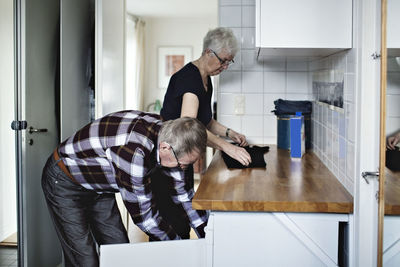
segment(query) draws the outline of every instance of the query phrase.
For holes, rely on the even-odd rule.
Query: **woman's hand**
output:
[[[387,141],[387,148],[391,150],[394,150],[396,145],[399,143],[400,139],[400,133],[397,134],[388,138]]]
[[[227,154],[232,158],[233,158],[238,161],[243,165],[248,166],[251,162],[251,157],[247,151],[242,147],[237,146],[229,143],[226,144],[228,144],[224,151]]]
[[[248,144],[245,136],[230,129],[228,136],[233,141],[241,146],[247,146]]]

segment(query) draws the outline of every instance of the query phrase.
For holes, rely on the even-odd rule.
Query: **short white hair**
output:
[[[210,49],[218,53],[222,52],[224,50],[233,56],[235,56],[238,50],[238,42],[231,29],[222,27],[219,27],[209,31],[206,35],[203,40],[203,53],[206,49]]]

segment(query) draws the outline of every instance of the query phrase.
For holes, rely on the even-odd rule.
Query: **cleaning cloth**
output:
[[[266,167],[266,163],[264,159],[264,154],[269,151],[269,146],[260,147],[258,146],[247,146],[243,148],[250,154],[252,161],[248,166],[243,165],[238,161],[232,158],[224,152],[222,150],[222,156],[224,161],[228,168],[237,168],[241,169],[246,168]]]

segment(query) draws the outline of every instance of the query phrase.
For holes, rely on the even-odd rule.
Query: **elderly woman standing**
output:
[[[210,76],[218,75],[234,62],[233,58],[238,50],[237,40],[230,29],[220,27],[209,31],[204,38],[203,43],[203,51],[200,58],[186,65],[172,76],[165,96],[161,113],[163,120],[169,120],[187,116],[199,119],[207,128],[207,145],[223,151],[246,166],[251,162],[251,157],[244,148],[239,147],[248,145],[245,136],[219,123],[212,118],[211,103],[212,93],[213,89]],[[240,145],[238,146],[232,144],[217,136],[225,136],[229,138]]]

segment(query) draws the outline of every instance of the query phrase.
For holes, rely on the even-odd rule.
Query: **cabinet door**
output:
[[[340,214],[273,213],[229,212],[214,212],[213,229],[213,267],[258,266],[335,266],[339,265],[338,257],[339,235],[338,230],[340,221],[348,222],[348,215]]]
[[[296,0],[258,0],[257,8],[259,5],[257,17],[260,17],[260,28],[256,31],[260,36],[260,47],[279,48],[352,48],[352,0],[304,0],[300,1]]]
[[[205,239],[199,239],[197,240],[185,240],[173,241],[151,242],[130,244],[104,245],[100,247],[100,267],[124,267],[139,266],[143,267],[150,266],[177,267],[185,267],[189,266],[194,267],[206,267],[206,243]]]

